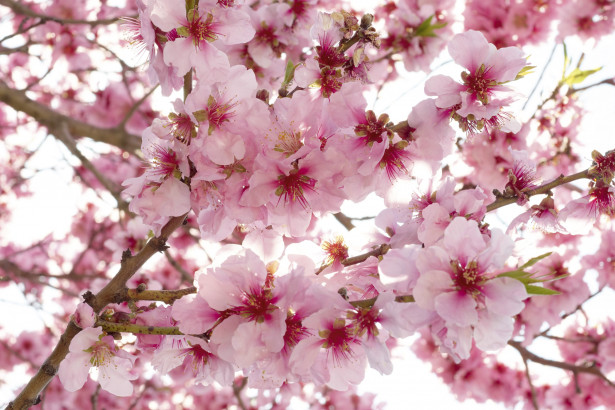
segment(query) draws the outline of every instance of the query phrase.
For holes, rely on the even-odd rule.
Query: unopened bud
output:
[[[373,23],[374,17],[372,14],[366,14],[362,16],[360,24],[360,27],[364,29],[368,29],[371,25]]]

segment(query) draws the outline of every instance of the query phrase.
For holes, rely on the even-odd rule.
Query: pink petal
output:
[[[476,311],[476,301],[469,295],[463,292],[457,291],[442,293],[434,299],[435,310],[447,323],[451,323],[461,327],[471,326],[477,323],[478,319],[478,315]]]

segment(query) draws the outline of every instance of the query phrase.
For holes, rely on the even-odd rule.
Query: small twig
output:
[[[581,366],[568,363],[543,358],[531,352],[521,345],[521,343],[513,340],[509,340],[508,344],[517,350],[524,360],[529,360],[544,365],[570,371],[574,374],[583,373],[591,374],[605,381],[610,387],[615,387],[615,384],[611,381],[593,364],[586,366]]]
[[[355,227],[353,223],[352,224],[352,219],[341,212],[338,212],[333,214],[337,221],[343,225],[349,231]]]
[[[194,276],[189,274],[177,261],[169,252],[170,251],[166,250],[165,249],[164,254],[168,261],[171,265],[174,268],[180,273],[182,280],[182,281],[186,282],[191,283],[194,281]]]
[[[535,388],[532,381],[529,369],[528,359],[522,356],[522,359],[525,366],[525,374],[530,387],[532,405],[535,410],[539,409],[536,392]]]
[[[537,89],[542,80],[547,68],[549,65],[552,59],[557,48],[558,44],[556,43],[553,47],[551,53],[542,70],[537,81],[534,86],[527,98],[523,106],[522,105],[522,110],[525,109],[531,98]]]
[[[236,398],[238,402],[239,407],[243,410],[247,409],[245,405],[241,396],[241,392],[245,387],[247,383],[247,377],[244,377],[239,385],[233,384],[233,393]]]
[[[387,244],[383,244],[371,251],[357,256],[351,257],[345,259],[341,262],[344,266],[348,266],[363,262],[372,256],[380,256],[386,254],[391,247]]]
[[[589,169],[567,176],[562,175],[549,183],[544,184],[532,190],[526,191],[524,193],[528,198],[535,195],[544,194],[548,193],[551,189],[580,179],[589,178]],[[489,212],[504,206],[517,202],[518,198],[516,195],[511,197],[502,197],[498,198],[492,203],[487,206],[487,212]]]

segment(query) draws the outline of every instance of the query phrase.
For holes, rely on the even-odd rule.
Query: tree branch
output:
[[[595,365],[585,366],[581,366],[568,363],[543,358],[531,352],[521,345],[521,343],[516,341],[511,340],[507,343],[517,350],[524,360],[529,360],[544,365],[571,371],[575,374],[582,373],[591,374],[598,377],[607,383],[610,387],[615,387],[615,384],[606,377]]]
[[[131,300],[136,301],[140,300],[151,301],[160,301],[170,305],[179,299],[186,295],[196,293],[197,291],[196,287],[192,286],[187,288],[175,290],[145,290],[141,291],[138,289],[127,289],[125,293],[126,300]]]
[[[567,176],[562,175],[551,182],[542,185],[532,190],[523,193],[528,197],[528,198],[535,195],[544,194],[548,193],[551,189],[579,179],[589,178],[589,169],[585,170],[575,174]],[[487,206],[487,212],[489,212],[504,206],[517,202],[518,198],[516,195],[511,197],[502,197],[498,198],[492,203]]]
[[[10,88],[4,81],[0,80],[0,100],[15,110],[22,112],[34,118],[38,122],[51,130],[56,128],[58,124],[65,123],[71,135],[88,137],[96,141],[103,142],[118,147],[123,150],[135,153],[141,147],[141,139],[138,135],[131,134],[122,128],[118,127],[112,128],[101,128],[79,121],[57,112],[45,105],[28,98],[23,91]]]
[[[50,21],[56,22],[60,24],[83,24],[92,26],[113,24],[118,21],[121,17],[97,20],[68,19],[51,16],[44,14],[39,14],[20,2],[12,0],[0,0],[0,4],[9,8],[15,13],[24,16],[41,19],[43,22]]]

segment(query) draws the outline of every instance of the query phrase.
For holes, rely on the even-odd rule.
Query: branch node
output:
[[[152,241],[152,245],[155,250],[159,252],[163,252],[170,247],[166,244],[166,239],[160,238],[154,238],[150,241]]]
[[[46,364],[43,364],[42,369],[45,374],[51,376],[55,376],[56,372],[57,374],[57,369],[52,365],[48,363],[44,363]]]
[[[125,263],[128,259],[132,257],[132,253],[131,252],[128,248],[122,252],[121,259],[121,263]]]
[[[95,296],[92,292],[88,290],[82,295],[84,302],[93,307],[95,302],[96,297]]]

